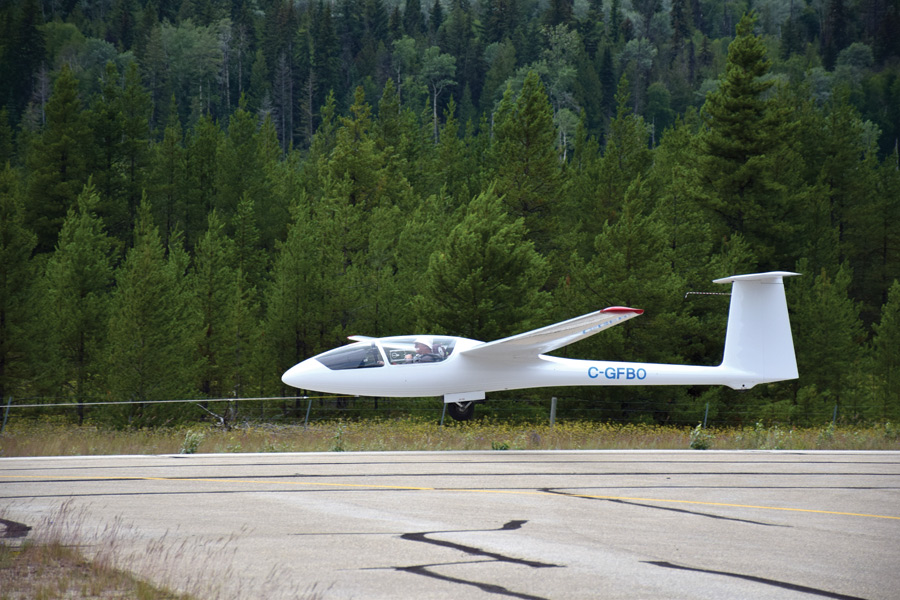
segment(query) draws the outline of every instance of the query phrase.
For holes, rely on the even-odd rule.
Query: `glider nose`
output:
[[[299,363],[291,368],[282,375],[282,381],[286,384],[299,389],[315,389],[316,375],[326,368],[314,358],[310,358]]]

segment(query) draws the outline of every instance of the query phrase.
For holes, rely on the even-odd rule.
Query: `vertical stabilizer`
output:
[[[798,373],[783,283],[783,278],[800,274],[789,272],[778,271],[765,273],[734,276],[716,280],[715,283],[732,283],[732,290],[722,368],[733,372],[736,377],[730,387],[737,389],[747,389],[757,384],[798,378]]]

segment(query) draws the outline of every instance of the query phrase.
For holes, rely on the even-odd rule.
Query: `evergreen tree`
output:
[[[685,41],[690,39],[691,29],[692,29],[691,16],[688,4],[688,0],[673,0],[671,12],[672,44],[674,50],[678,52]]]
[[[647,182],[653,196],[657,198],[655,213],[665,231],[666,245],[671,252],[671,262],[673,270],[687,281],[689,286],[705,289],[711,279],[727,276],[716,263],[715,241],[706,215],[693,200],[697,195],[695,178],[691,176],[690,167],[696,159],[695,148],[692,142],[697,124],[689,119],[679,123],[664,136],[661,143],[653,153],[653,163],[647,174]],[[745,267],[752,269],[753,263]]]
[[[266,291],[266,307],[264,328],[266,343],[269,354],[267,375],[270,380],[277,381],[280,374],[301,360],[341,343],[347,336],[344,328],[351,305],[347,304],[348,291],[347,269],[340,241],[342,214],[327,202],[317,203],[313,208],[304,196],[297,199],[292,208],[292,219],[285,241],[277,244],[270,282]],[[282,385],[278,388],[282,395],[294,395],[296,391]]]
[[[131,49],[135,36],[137,7],[134,0],[115,0],[107,18],[106,40],[115,46],[121,53]]]
[[[63,65],[46,107],[46,124],[40,136],[34,142],[28,153],[28,165],[30,172],[26,212],[29,225],[38,237],[37,252],[48,252],[52,250],[66,214],[87,179],[86,156],[90,155],[89,133],[78,94],[77,82],[68,65]]]
[[[527,75],[518,98],[514,100],[512,88],[508,88],[494,118],[494,139],[491,162],[497,194],[503,198],[512,216],[523,218],[529,237],[541,253],[546,252],[552,245],[553,236],[556,230],[554,204],[559,201],[561,177],[560,164],[555,147],[556,133],[550,104],[538,74],[531,70]]]
[[[116,285],[111,302],[107,351],[106,383],[114,400],[130,403],[113,414],[114,422],[120,425],[158,424],[185,417],[190,409],[181,405],[145,405],[144,401],[186,398],[196,394],[195,384],[199,360],[197,355],[200,327],[196,304],[187,296],[186,259],[184,252],[178,249],[179,236],[172,237],[167,260],[157,229],[153,223],[151,207],[145,199],[139,207],[134,235],[135,242],[116,273]]]
[[[620,80],[616,96],[617,108],[615,119],[611,121],[597,175],[595,198],[595,205],[589,207],[590,221],[596,228],[607,220],[614,222],[621,209],[627,189],[636,178],[645,174],[651,163],[651,154],[649,148],[649,130],[643,118],[633,113],[629,105],[628,79],[624,75]]]
[[[865,322],[870,323],[876,319],[881,306],[887,301],[887,294],[894,280],[900,279],[900,229],[896,226],[900,215],[900,172],[897,167],[898,157],[896,152],[887,157],[881,165],[875,165],[875,157],[871,154],[852,168],[862,177],[861,185],[870,190],[868,195],[858,198],[861,202],[845,214],[847,231],[846,245],[854,276],[851,289],[854,297],[863,301],[862,309]]]
[[[609,306],[633,306],[647,311],[640,319],[586,340],[570,349],[570,356],[596,359],[637,360],[643,362],[680,363],[707,360],[697,320],[689,314],[683,299],[686,288],[686,280],[672,269],[672,251],[668,244],[665,227],[656,214],[646,214],[644,207],[650,204],[649,190],[638,177],[628,191],[619,217],[614,223],[607,221],[596,236],[589,260],[573,259],[568,276],[555,294],[567,314],[582,314]],[[623,418],[633,411],[653,413],[658,420],[664,420],[677,411],[687,409],[687,391],[669,389],[663,392],[624,388],[613,390],[586,390],[583,395],[594,398],[603,397],[605,405],[617,407],[621,412],[614,415],[604,413],[605,417]]]
[[[23,198],[17,174],[7,165],[0,173],[0,398],[6,398],[10,395],[23,390],[28,377],[33,339],[28,330],[35,316],[32,292],[36,279],[35,264],[31,257],[36,244],[36,236],[27,229]]]
[[[244,288],[260,288],[266,273],[267,259],[265,249],[261,247],[259,229],[256,223],[256,204],[251,196],[245,193],[239,201],[236,213],[232,219],[231,228],[233,232],[234,248],[233,264],[235,269],[242,275],[245,280]]]
[[[17,10],[7,12],[12,22],[8,30],[9,36],[6,41],[4,50],[0,59],[4,65],[6,72],[0,72],[7,84],[14,83],[5,88],[4,97],[0,100],[0,104],[10,107],[14,116],[18,116],[32,97],[32,92],[38,84],[38,72],[46,57],[46,43],[42,27],[44,22],[41,3],[37,0],[26,0],[19,5]]]
[[[572,0],[550,0],[549,5],[543,16],[543,22],[546,27],[554,27],[558,25],[563,25],[570,26],[573,21],[573,14],[574,4]]]
[[[149,165],[149,141],[150,135],[149,124],[152,111],[152,103],[150,95],[144,90],[137,64],[132,62],[126,69],[123,88],[117,106],[122,117],[122,131],[121,148],[123,180],[123,202],[128,210],[129,222],[133,222],[146,185],[145,173]]]
[[[47,309],[44,317],[55,325],[53,343],[61,361],[55,370],[62,375],[66,393],[77,401],[79,424],[84,420],[84,401],[99,391],[99,381],[104,371],[102,355],[105,340],[110,291],[113,283],[113,242],[104,230],[103,222],[94,212],[100,201],[99,195],[94,187],[89,183],[78,197],[76,206],[69,210],[61,230],[55,252],[51,255],[46,267]]]
[[[830,70],[834,68],[838,54],[849,44],[849,35],[848,31],[850,16],[843,0],[828,0],[821,38],[821,50],[823,63],[826,69]]]
[[[13,131],[10,125],[9,118],[9,110],[5,106],[0,109],[0,165],[4,165],[13,159],[15,153],[14,146],[14,138]]]
[[[331,2],[320,1],[313,20],[314,26],[312,63],[316,90],[314,107],[324,107],[328,102],[329,95],[336,94],[346,86],[342,84],[341,63],[341,42],[336,30],[332,15]]]
[[[794,418],[801,423],[821,423],[831,418],[836,407],[841,415],[852,418],[861,416],[860,394],[854,376],[861,365],[861,352],[864,335],[859,316],[859,306],[847,295],[851,278],[848,268],[841,266],[834,275],[822,271],[818,274],[809,273],[808,262],[802,260],[797,263],[797,272],[809,274],[788,287],[789,298],[788,303],[792,310],[792,322],[798,366],[802,378],[796,382],[800,386],[797,392]]]
[[[743,17],[737,27],[737,35],[729,46],[725,76],[716,91],[709,94],[703,109],[707,128],[699,138],[698,172],[704,192],[701,201],[713,217],[714,230],[720,239],[734,232],[741,233],[752,245],[764,268],[783,268],[783,261],[790,256],[794,238],[795,219],[790,219],[792,190],[788,182],[799,172],[797,156],[790,147],[793,137],[789,117],[777,104],[775,99],[764,95],[774,83],[763,77],[768,73],[770,64],[762,38],[753,34],[755,15],[750,14]]]
[[[225,235],[224,225],[214,209],[209,215],[207,232],[200,238],[196,248],[194,267],[192,271],[192,286],[197,299],[202,325],[202,334],[198,350],[203,362],[200,377],[199,390],[202,396],[209,398],[222,398],[231,391],[231,376],[234,365],[233,357],[235,352],[232,316],[234,299],[238,291],[238,279],[233,266],[234,242]]]
[[[172,102],[173,109],[169,114],[169,119],[164,131],[162,140],[152,146],[151,151],[149,175],[148,196],[156,213],[156,222],[160,228],[163,243],[166,244],[174,231],[183,231],[187,228],[188,214],[187,200],[190,192],[188,182],[186,151],[183,142],[183,132],[174,103],[174,96]]]
[[[123,116],[120,110],[120,97],[121,93],[120,76],[114,62],[107,61],[100,91],[92,100],[87,116],[90,132],[93,137],[93,151],[89,164],[92,177],[100,199],[97,209],[105,218],[105,222],[112,225],[112,232],[121,239],[127,239],[127,232],[133,223],[133,218],[129,218],[127,207],[122,201],[124,183],[122,163]]]
[[[482,21],[484,29],[484,39],[486,44],[501,42],[507,38],[512,38],[514,33],[520,22],[520,0],[486,0],[482,4]]]
[[[268,372],[264,362],[268,358],[263,345],[264,329],[260,324],[261,312],[260,296],[263,290],[267,264],[267,254],[260,244],[260,235],[256,223],[255,203],[246,192],[238,204],[237,211],[232,221],[233,239],[233,263],[235,286],[234,294],[229,300],[229,333],[233,355],[229,358],[231,366],[229,374],[230,392],[237,398],[251,393],[265,395]]]
[[[206,216],[216,205],[218,194],[218,153],[223,134],[217,123],[210,116],[206,115],[199,120],[186,139],[187,159],[187,173],[189,184],[187,189],[190,193],[186,200],[186,208],[184,232],[189,245],[198,239],[205,227]]]
[[[532,328],[546,319],[549,295],[541,290],[549,274],[548,262],[535,250],[533,242],[527,241],[523,218],[508,217],[492,186],[470,201],[464,220],[454,228],[431,256],[420,294],[416,298],[419,325],[422,329],[485,340],[496,339]]]
[[[428,22],[429,38],[432,44],[436,42],[437,34],[441,27],[444,21],[443,7],[442,6],[440,0],[435,0],[430,11]]]
[[[611,49],[607,44],[603,49],[602,53],[598,53],[598,58],[600,63],[598,69],[598,76],[600,80],[602,97],[601,99],[602,115],[605,119],[609,119],[615,114],[616,106],[616,78]]]
[[[422,36],[425,32],[424,15],[422,11],[420,0],[406,0],[403,16],[404,33],[409,36],[415,38]]]
[[[877,389],[877,404],[874,418],[895,421],[900,418],[900,284],[896,280],[890,288],[887,302],[883,305],[879,322],[873,326],[875,336],[873,341],[875,361],[875,378]]]
[[[612,0],[609,11],[608,34],[610,39],[614,44],[618,44],[622,36],[622,19],[621,0]]]
[[[303,186],[303,178],[301,172],[301,154],[297,151],[291,151],[283,160],[274,125],[270,118],[265,118],[254,138],[256,159],[259,166],[259,171],[247,179],[248,188],[243,194],[266,199],[256,206],[257,222],[260,229],[260,247],[270,251],[274,249],[275,241],[284,239],[290,218],[290,205]]]
[[[460,205],[472,197],[472,191],[482,189],[482,169],[473,153],[471,146],[472,139],[468,136],[463,140],[459,135],[459,125],[454,114],[456,106],[451,97],[445,116],[445,123],[441,131],[438,145],[435,150],[435,157],[440,168],[435,169],[440,177],[438,185],[431,191],[436,192],[443,188]]]
[[[215,206],[222,218],[228,220],[234,215],[239,200],[246,191],[256,192],[258,187],[257,182],[263,178],[262,167],[259,161],[260,156],[257,150],[255,134],[257,119],[248,111],[246,98],[242,96],[238,107],[229,119],[228,130],[217,153],[216,188]]]
[[[454,95],[457,101],[463,108],[463,98],[468,87],[468,95],[480,96],[484,67],[483,63],[484,45],[476,32],[474,18],[468,2],[454,0],[450,5],[450,12],[438,32],[437,43],[443,53],[447,53],[454,58],[456,68],[455,73],[456,86]]]

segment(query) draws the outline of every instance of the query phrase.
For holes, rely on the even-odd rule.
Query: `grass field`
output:
[[[0,438],[0,457],[31,456],[253,452],[502,450],[615,449],[714,449],[859,450],[900,450],[900,428],[890,423],[860,427],[832,426],[813,428],[756,425],[742,428],[715,429],[587,422],[565,422],[554,425],[509,423],[486,420],[440,426],[437,422],[411,419],[332,421],[300,425],[249,424],[229,429],[207,425],[173,428],[117,430],[50,422],[17,421],[9,424]]]

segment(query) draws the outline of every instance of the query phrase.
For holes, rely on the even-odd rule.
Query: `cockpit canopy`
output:
[[[386,365],[427,364],[440,362],[451,356],[457,339],[449,337],[419,336],[402,336],[363,341],[341,347],[317,356],[316,359],[331,370],[342,370],[379,367]]]

